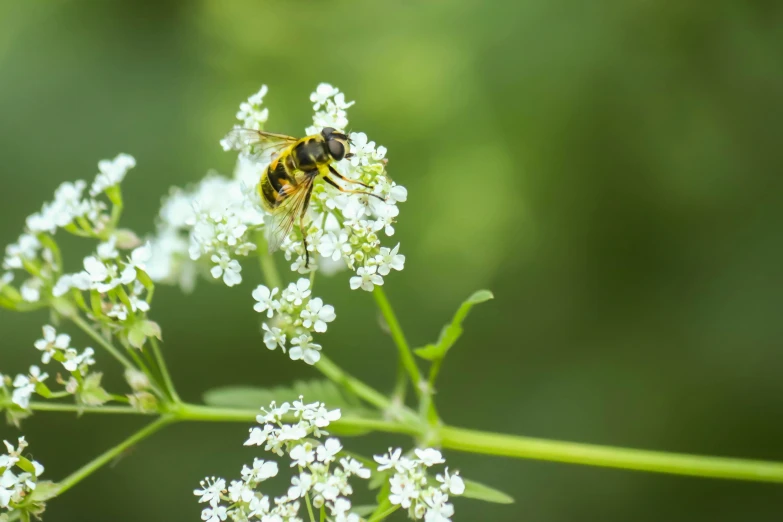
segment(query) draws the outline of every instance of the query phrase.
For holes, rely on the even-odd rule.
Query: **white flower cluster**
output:
[[[40,211],[29,216],[26,220],[25,232],[20,236],[17,242],[6,247],[2,268],[9,271],[0,276],[0,296],[13,302],[35,303],[41,300],[43,291],[51,290],[53,281],[62,269],[55,244],[50,237],[60,228],[78,236],[91,237],[104,237],[115,223],[106,203],[94,198],[105,191],[112,203],[121,201],[116,185],[121,182],[129,169],[135,166],[135,160],[127,154],[120,154],[113,160],[102,160],[99,164],[99,172],[90,188],[90,198],[83,195],[88,184],[83,180],[62,183],[55,191],[53,201],[45,203]],[[25,270],[29,276],[20,286],[18,292],[11,285],[14,270]]]
[[[281,293],[279,288],[270,289],[261,284],[251,294],[257,302],[253,307],[257,312],[266,314],[272,324],[264,323],[262,327],[264,331],[264,342],[270,350],[280,347],[285,354],[287,348],[286,341],[290,340],[291,347],[287,350],[291,360],[304,360],[307,364],[314,365],[320,358],[321,346],[313,342],[312,332],[324,333],[327,329],[327,323],[332,322],[336,316],[333,306],[324,304],[323,299],[311,296],[310,281],[302,277],[295,283],[291,283]]]
[[[148,274],[155,282],[178,283],[186,292],[193,289],[200,264],[207,267],[213,278],[222,280],[228,287],[241,283],[241,267],[236,257],[246,256],[255,250],[256,246],[251,240],[251,233],[263,225],[265,215],[252,204],[243,191],[243,185],[256,184],[260,176],[260,171],[257,166],[247,161],[239,161],[233,179],[214,174],[210,174],[195,186],[186,190],[174,188],[164,201],[160,211],[157,234],[152,241],[154,255],[148,264]]]
[[[71,339],[69,335],[57,332],[53,326],[46,324],[43,328],[43,337],[34,343],[35,348],[41,353],[41,360],[45,366],[53,360],[61,364],[63,369],[71,375],[67,380],[63,380],[58,373],[57,382],[64,385],[64,395],[75,395],[78,403],[85,405],[99,405],[105,402],[110,398],[100,385],[102,374],[98,373],[90,373],[90,367],[95,364],[93,348],[89,347],[80,352],[71,346]],[[29,368],[28,374],[18,374],[12,382],[13,390],[10,401],[24,410],[28,409],[32,394],[36,393],[45,398],[50,398],[53,394],[44,382],[49,377],[48,373],[42,372],[38,366],[34,365]]]
[[[409,517],[416,520],[423,519],[427,522],[450,522],[454,512],[453,506],[449,501],[449,495],[461,495],[465,489],[464,483],[458,472],[449,475],[447,467],[443,474],[436,475],[437,485],[433,485],[428,477],[427,470],[434,465],[446,463],[441,453],[433,448],[414,450],[416,458],[409,458],[402,455],[402,450],[389,448],[387,455],[378,455],[373,458],[378,464],[378,471],[393,470],[394,474],[390,479],[390,502],[408,510]]]
[[[44,467],[38,462],[34,460],[29,460],[22,455],[28,444],[24,437],[19,437],[16,449],[9,441],[3,441],[8,453],[0,455],[0,507],[3,511],[2,515],[13,513],[20,504],[28,500],[30,495],[35,491],[40,477],[44,471]],[[42,511],[42,506],[36,506],[36,511]]]
[[[308,210],[309,226],[306,231],[311,262],[308,268],[301,231],[296,226],[280,245],[294,272],[305,273],[319,268],[326,273],[332,273],[346,266],[357,273],[349,282],[352,289],[372,290],[374,286],[383,284],[383,278],[393,270],[403,270],[405,257],[399,253],[399,244],[393,248],[381,246],[381,235],[390,236],[394,234],[393,224],[399,212],[397,204],[407,200],[407,190],[390,179],[386,172],[386,147],[378,146],[363,133],[350,133],[351,155],[335,164],[336,170],[346,177],[364,183],[376,197],[365,194],[348,194],[324,183],[316,183]],[[315,112],[312,126],[306,129],[306,135],[318,134],[324,126],[344,130],[348,124],[346,109],[355,102],[346,102],[344,94],[331,85],[321,84],[311,96]],[[240,158],[255,158],[260,169],[266,169],[271,158],[258,158],[254,145],[228,138],[222,142],[226,150],[240,150]],[[348,190],[356,190],[359,186],[349,186],[338,179]],[[260,111],[260,97],[254,106],[256,111]],[[268,112],[263,109],[263,122],[268,118]],[[265,86],[260,92],[266,93]]]
[[[243,466],[240,480],[231,481],[227,488],[226,479],[211,477],[201,482],[201,488],[194,491],[200,502],[210,504],[202,512],[202,521],[219,522],[228,519],[238,522],[257,520],[265,522],[303,522],[299,514],[302,503],[317,510],[324,509],[332,522],[360,522],[359,516],[351,511],[352,505],[349,498],[354,491],[348,480],[354,476],[363,479],[370,478],[370,470],[351,457],[341,456],[342,446],[339,439],[332,437],[320,441],[329,434],[324,430],[330,423],[340,418],[340,410],[329,411],[323,403],[305,404],[302,397],[292,403],[285,402],[278,407],[274,402],[256,418],[262,427],[252,427],[246,446],[263,446],[264,450],[280,456],[288,455],[292,467],[299,471],[293,476],[286,494],[272,499],[258,490],[258,486],[265,480],[278,474],[277,462],[255,459],[252,467]],[[283,423],[286,418],[296,419],[294,424]]]

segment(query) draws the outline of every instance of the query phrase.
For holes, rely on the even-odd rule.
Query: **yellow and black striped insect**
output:
[[[254,147],[256,156],[273,155],[272,161],[262,175],[257,188],[264,207],[274,218],[272,227],[268,229],[267,237],[270,252],[277,250],[298,219],[305,250],[306,268],[309,264],[305,220],[314,182],[319,175],[328,183],[342,192],[368,195],[383,200],[380,196],[366,191],[346,189],[334,181],[331,176],[370,189],[368,185],[341,175],[333,166],[334,162],[351,157],[349,136],[330,127],[324,127],[321,133],[298,139],[290,136],[250,129],[236,128],[229,136],[233,139]]]

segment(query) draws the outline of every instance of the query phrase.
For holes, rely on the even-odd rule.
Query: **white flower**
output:
[[[421,449],[418,448],[414,450],[416,455],[426,467],[430,467],[436,464],[441,464],[445,462],[440,451],[431,448]]]
[[[292,346],[289,351],[289,357],[293,360],[303,360],[308,364],[313,365],[320,360],[320,355],[321,345],[312,342],[312,338],[308,334],[304,334],[291,339]]]
[[[322,236],[317,246],[318,252],[323,256],[334,261],[338,261],[344,256],[350,256],[353,251],[349,242],[349,235],[342,231],[338,233],[330,232]]]
[[[384,281],[380,275],[376,274],[377,268],[376,266],[370,266],[368,267],[361,267],[356,271],[357,275],[350,279],[350,287],[354,290],[361,288],[366,291],[372,291],[374,287],[383,285]]]
[[[238,261],[229,257],[226,253],[222,253],[219,255],[212,255],[211,260],[216,264],[210,271],[213,277],[217,279],[222,276],[225,284],[230,287],[238,284],[242,282],[241,267]]]
[[[309,491],[312,486],[312,476],[308,473],[301,473],[300,475],[292,477],[291,482],[292,484],[287,493],[288,497],[293,500],[304,497]]]
[[[242,479],[246,482],[261,482],[277,475],[278,473],[278,464],[274,461],[267,461],[256,458],[253,463],[253,467],[244,466],[242,470]]]
[[[267,317],[272,318],[275,311],[279,310],[280,302],[274,299],[279,290],[278,288],[270,289],[263,285],[259,285],[252,293],[252,297],[258,302],[254,305],[254,310],[259,313],[267,312]]]
[[[280,347],[285,353],[286,347],[286,335],[280,328],[274,327],[269,327],[265,322],[261,327],[265,331],[264,336],[264,342],[268,349],[273,350],[277,347]]]
[[[30,278],[23,282],[19,289],[22,299],[27,302],[35,302],[39,301],[41,295],[40,290],[43,285],[43,280],[36,277],[34,278]]]
[[[73,372],[79,370],[82,375],[86,375],[89,366],[95,363],[94,358],[93,360],[94,350],[88,346],[80,355],[75,349],[69,349],[65,351],[65,359],[62,364],[66,371]]]
[[[306,307],[301,313],[301,317],[303,321],[302,325],[306,328],[312,328],[317,332],[324,332],[328,329],[326,323],[334,321],[336,317],[333,306],[329,305],[324,305],[322,299],[315,298],[310,300]]]
[[[449,475],[448,467],[446,467],[443,475],[437,474],[436,479],[443,484],[441,484],[441,490],[454,495],[460,495],[464,493],[465,485],[462,479],[459,475],[459,472],[455,472],[453,475]]]
[[[131,253],[126,265],[135,268],[142,270],[146,270],[146,263],[152,258],[151,244],[147,241],[145,244],[134,249]]]
[[[253,490],[242,481],[232,481],[229,486],[228,491],[228,495],[232,502],[237,502],[241,500],[243,502],[249,502],[254,496]]]
[[[90,196],[96,196],[110,187],[117,185],[122,182],[127,172],[136,165],[135,159],[131,156],[127,154],[121,153],[112,160],[101,160],[98,164],[100,173],[96,177],[90,189]]]
[[[448,496],[442,492],[434,489],[430,494],[425,496],[424,501],[429,506],[424,517],[425,522],[451,522],[451,518],[454,514],[454,509],[452,504],[448,503]]]
[[[398,254],[400,245],[399,243],[392,249],[381,247],[380,252],[375,258],[378,267],[377,270],[382,277],[388,275],[392,269],[400,271],[404,268],[405,256]]]
[[[316,450],[317,461],[327,464],[332,462],[335,460],[336,456],[342,449],[339,439],[333,438],[329,438],[320,446]]]
[[[283,291],[282,296],[283,298],[297,306],[301,305],[304,299],[308,298],[311,293],[309,280],[305,278],[301,278],[295,283],[290,283],[288,287]]]
[[[227,508],[224,506],[214,506],[203,509],[201,517],[204,522],[219,522],[227,520]]]
[[[37,350],[42,351],[42,363],[47,364],[58,349],[59,350],[64,351],[70,347],[70,336],[66,334],[58,334],[53,326],[49,325],[45,325],[43,328],[43,338],[35,341],[34,345]]]
[[[23,261],[30,261],[35,259],[42,245],[35,236],[28,234],[23,234],[18,237],[17,243],[10,244],[5,248],[6,255],[2,265],[4,269],[19,269],[23,267]]]
[[[369,479],[371,475],[371,472],[368,468],[364,467],[362,463],[357,460],[353,458],[349,457],[350,458],[341,458],[340,463],[347,474],[356,475],[364,479]]]
[[[388,455],[377,455],[373,457],[374,459],[379,465],[377,469],[378,471],[382,471],[396,467],[400,460],[402,452],[400,448],[395,449],[389,448],[388,451]]]
[[[305,442],[307,443],[300,444],[296,446],[290,451],[289,455],[292,460],[291,466],[297,466],[304,467],[315,461],[315,452],[311,443]]]
[[[409,476],[401,474],[395,474],[389,481],[391,486],[389,500],[392,504],[399,505],[403,508],[408,509],[411,505],[412,501],[418,499],[420,494],[419,489]]]
[[[214,507],[218,505],[220,501],[220,496],[222,492],[226,487],[225,479],[212,477],[200,481],[201,489],[194,490],[194,495],[200,496],[199,501],[201,503],[207,502]]]
[[[15,377],[13,384],[14,390],[12,394],[12,402],[24,409],[28,409],[31,396],[35,389],[37,383],[45,381],[48,377],[48,373],[41,373],[39,366],[32,365],[29,370],[29,375],[20,374]]]
[[[98,258],[102,260],[106,260],[118,258],[119,254],[116,248],[116,237],[112,237],[108,241],[99,244],[96,250]]]

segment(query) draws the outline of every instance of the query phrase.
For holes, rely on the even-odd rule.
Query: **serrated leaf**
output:
[[[491,487],[471,480],[463,479],[465,486],[465,490],[462,496],[469,498],[493,503],[508,504],[514,503],[514,499],[506,493]]]
[[[302,395],[307,403],[319,401],[325,403],[329,409],[340,408],[343,414],[361,412],[364,416],[367,413],[356,396],[346,393],[331,381],[327,380],[313,380],[311,381],[295,381],[291,387],[283,386],[272,388],[264,388],[249,386],[232,386],[216,388],[208,391],[204,394],[204,401],[207,405],[214,406],[255,409],[266,407],[274,400],[279,404],[286,401],[290,402],[296,400]]]
[[[460,337],[463,331],[462,327],[462,323],[467,316],[470,310],[474,305],[482,303],[494,298],[492,292],[485,290],[479,290],[465,300],[455,314],[450,324],[444,326],[441,331],[438,341],[434,344],[429,344],[423,347],[414,350],[417,355],[426,360],[432,361],[444,358],[447,353]]]

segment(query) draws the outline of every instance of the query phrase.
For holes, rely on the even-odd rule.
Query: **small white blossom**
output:
[[[3,441],[8,453],[0,455],[0,468],[4,469],[0,479],[0,508],[8,510],[0,516],[15,512],[16,508],[11,508],[11,504],[18,505],[29,499],[32,492],[36,489],[38,480],[44,471],[44,466],[34,460],[27,460],[27,464],[32,466],[33,471],[31,473],[28,466],[22,467],[20,461],[23,457],[22,453],[28,445],[24,437],[19,437],[16,449],[9,441]],[[32,505],[26,505],[26,509],[36,512],[41,512],[44,508],[43,503],[37,502]]]
[[[34,392],[37,384],[45,381],[48,377],[48,373],[42,373],[38,366],[34,365],[30,367],[28,375],[18,374],[13,381],[14,390],[12,394],[12,402],[24,409],[28,409],[31,396]]]
[[[291,339],[291,344],[294,345],[289,350],[289,357],[293,360],[299,360],[301,359],[308,364],[313,365],[319,361],[321,356],[320,355],[321,345],[312,342],[312,337],[306,334],[303,334]]]
[[[61,351],[67,350],[70,346],[71,337],[66,334],[57,334],[56,329],[50,325],[45,325],[43,328],[43,338],[35,341],[34,345],[36,349],[42,352],[42,363],[47,364],[58,350]]]
[[[90,188],[90,195],[94,197],[109,188],[120,184],[129,170],[136,166],[135,158],[127,154],[121,153],[112,160],[101,160],[98,165],[100,171]]]
[[[214,507],[218,505],[220,501],[220,496],[222,492],[226,487],[225,479],[212,477],[200,481],[201,489],[194,490],[194,494],[200,497],[198,502],[207,503]]]
[[[280,301],[273,299],[279,290],[278,288],[270,289],[263,285],[259,285],[252,293],[252,297],[258,302],[254,306],[254,310],[259,313],[267,312],[267,317],[271,318],[275,312],[280,308]]]
[[[378,267],[374,266],[367,267],[361,267],[356,271],[357,275],[350,278],[350,285],[351,289],[356,289],[361,288],[366,291],[372,291],[375,286],[381,286],[384,282],[383,277],[376,273]]]
[[[462,479],[459,475],[459,472],[455,472],[454,474],[450,475],[448,471],[448,467],[446,467],[443,475],[436,475],[436,480],[441,483],[441,490],[454,495],[460,495],[464,493],[465,485]]]
[[[327,323],[333,321],[336,317],[333,306],[329,305],[324,305],[322,299],[315,298],[310,300],[306,307],[301,313],[301,317],[303,321],[302,325],[306,328],[311,328],[316,332],[321,333],[327,331]]]
[[[212,267],[211,272],[212,276],[217,279],[222,277],[225,284],[230,287],[238,284],[242,282],[241,270],[241,266],[237,260],[230,258],[226,253],[222,253],[219,255],[212,255],[211,260],[216,264]]]

